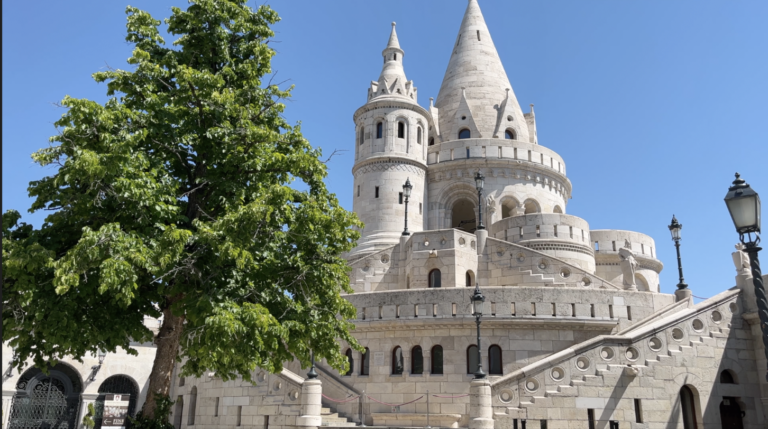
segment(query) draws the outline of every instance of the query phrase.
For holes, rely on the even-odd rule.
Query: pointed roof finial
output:
[[[392,22],[392,28],[391,33],[386,49],[394,49],[401,50],[396,30],[396,22]]]

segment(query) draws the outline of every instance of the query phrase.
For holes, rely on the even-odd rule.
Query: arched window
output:
[[[684,429],[698,429],[697,420],[697,415],[695,401],[695,396],[692,390],[687,386],[683,386],[680,391],[680,400],[682,411],[683,423]]]
[[[428,280],[428,287],[431,288],[440,288],[441,286],[441,273],[439,269],[434,269],[429,273]]]
[[[369,375],[370,354],[370,350],[366,347],[362,355],[361,361],[360,374],[361,375]]]
[[[351,376],[353,374],[354,366],[353,352],[352,352],[351,348],[347,350],[345,354],[349,365],[348,371],[343,375],[347,376]]]
[[[477,372],[479,363],[478,356],[478,347],[475,345],[470,345],[467,349],[466,354],[467,354],[466,358],[467,366],[467,374],[473,374]]]
[[[429,146],[433,146],[435,143],[435,142],[434,138],[430,138],[428,144]]]
[[[424,367],[423,362],[423,354],[421,346],[416,346],[412,348],[411,355],[411,374],[423,374]]]
[[[562,214],[563,212],[560,206],[558,205],[557,204],[554,208],[553,212],[557,214]]]
[[[468,270],[465,275],[465,282],[467,287],[473,286],[474,284],[474,273],[470,270]]]
[[[379,139],[383,138],[383,124],[382,122],[378,122],[376,126],[376,138]]]
[[[397,58],[397,53],[394,53],[394,59],[396,62]]]
[[[401,121],[399,121],[398,124],[398,138],[403,139],[405,138],[405,123]]]
[[[36,367],[31,367],[24,372],[15,384],[16,390],[10,410],[2,410],[9,419],[7,428],[75,428],[80,426],[77,420],[82,390],[82,382],[77,371],[69,365],[59,362],[46,374]]]
[[[488,362],[489,374],[494,375],[500,375],[503,373],[502,356],[502,352],[501,348],[497,345],[490,345],[488,353]]]
[[[103,413],[105,401],[112,398],[107,398],[107,394],[118,394],[128,396],[128,414],[133,417],[135,416],[135,411],[139,393],[137,384],[131,379],[124,375],[116,375],[108,378],[99,386],[98,391],[99,395],[96,400],[95,407],[96,414],[94,419],[95,423],[95,429],[101,429],[103,422]],[[130,420],[125,422],[125,427],[130,427]]]
[[[532,200],[529,200],[525,202],[524,206],[525,212],[523,213],[528,214],[539,213],[540,211],[538,204]]]
[[[737,383],[733,374],[731,371],[726,369],[721,372],[719,380],[721,384],[737,384]]]
[[[419,126],[417,129],[417,143],[420,144],[422,143],[422,128]]]
[[[195,423],[196,406],[197,394],[197,387],[193,385],[190,395],[190,402],[188,412],[187,426],[193,426]]]
[[[507,129],[505,132],[505,139],[514,140],[516,139],[516,134],[514,130],[512,129]]]
[[[177,400],[175,403],[174,418],[174,427],[177,429],[181,429],[182,424],[183,412],[183,395],[178,395]]]
[[[364,144],[364,127],[361,127],[359,137],[359,143],[360,145]]]
[[[403,374],[404,366],[402,349],[400,346],[396,346],[392,352],[392,375],[398,375]]]
[[[465,129],[460,130],[459,133],[458,138],[461,139],[467,139],[471,138],[471,134],[470,130],[465,128]]]
[[[443,374],[443,348],[439,345],[434,345],[431,350],[431,374]]]

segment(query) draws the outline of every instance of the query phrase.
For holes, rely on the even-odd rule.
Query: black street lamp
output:
[[[476,188],[478,192],[478,214],[479,220],[477,230],[485,230],[485,227],[483,223],[482,208],[482,193],[484,185],[484,181],[485,177],[478,171],[475,176]]]
[[[311,355],[311,365],[310,369],[307,374],[307,378],[310,379],[314,379],[318,378],[318,374],[315,369],[315,359],[314,352],[312,352]]]
[[[480,328],[481,320],[485,298],[482,294],[477,283],[473,294],[471,298],[472,304],[473,314],[476,318],[477,334],[477,354],[478,368],[476,372],[474,373],[475,379],[484,379],[486,376],[482,368],[481,349],[481,341]]]
[[[683,225],[679,223],[673,214],[672,222],[668,227],[674,240],[677,253],[677,258],[679,274],[679,282],[677,285],[678,290],[683,290],[688,288],[688,285],[684,282],[683,270],[681,261],[680,248],[680,243],[681,237],[680,232],[683,226]]]
[[[404,236],[408,236],[411,234],[408,230],[408,204],[411,193],[413,187],[410,182],[408,177],[403,187],[403,191],[405,206],[405,225],[404,230],[402,234]]]
[[[749,255],[758,314],[763,336],[764,352],[768,360],[768,304],[758,257],[758,253],[761,249],[758,245],[760,241],[761,207],[759,196],[736,172],[736,177],[724,199],[736,229],[740,236],[740,241],[745,247],[745,252]],[[768,380],[768,371],[765,378]]]
[[[92,372],[90,380],[91,382],[95,381],[97,374],[101,368],[105,359],[107,353],[103,350],[99,350],[97,354],[98,360],[98,365],[93,366],[92,368]]]

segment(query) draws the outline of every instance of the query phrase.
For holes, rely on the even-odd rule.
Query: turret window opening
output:
[[[404,365],[402,349],[400,346],[396,346],[392,353],[392,375],[399,375],[403,374],[403,365]]]
[[[477,30],[477,37],[478,41],[481,41],[481,37],[480,32],[481,31]]]
[[[467,139],[471,138],[471,133],[469,129],[465,128],[459,131],[458,139]]]
[[[369,348],[366,347],[363,353],[361,358],[361,362],[360,375],[365,376],[369,375],[370,356],[370,352]]]
[[[357,197],[361,196],[360,195],[360,185],[358,185],[357,188]]]
[[[466,149],[466,158],[469,159],[470,157],[470,150],[468,146]]]
[[[377,185],[375,188],[375,198],[379,198],[379,188]]]
[[[379,139],[383,138],[383,124],[382,122],[378,122],[376,126],[376,138]]]
[[[472,270],[467,270],[467,271],[465,275],[465,284],[468,288],[469,287],[473,286],[475,281],[475,276]]]
[[[505,139],[514,140],[516,139],[516,135],[513,129],[507,129],[505,132]]]
[[[434,345],[431,350],[431,374],[436,375],[443,375],[443,348],[439,345]]]
[[[419,203],[419,213],[420,215],[423,214],[423,203]]]
[[[403,205],[403,194],[401,191],[399,194],[398,200],[399,204]]]
[[[428,287],[431,288],[441,288],[441,271],[438,269],[434,269],[429,273],[428,278]]]
[[[430,138],[428,144],[430,146],[434,146],[435,142],[434,138]]]
[[[397,53],[394,53],[394,60],[397,61]]]
[[[412,348],[411,355],[411,375],[419,375],[423,374],[424,367],[423,360],[423,352],[421,346],[416,346]]]
[[[359,144],[362,145],[364,144],[364,132],[365,128],[363,127],[361,127],[360,131],[359,140]]]
[[[398,121],[398,138],[403,139],[405,138],[405,123],[401,121]]]
[[[417,142],[418,144],[422,144],[422,128],[419,126],[417,129]]]

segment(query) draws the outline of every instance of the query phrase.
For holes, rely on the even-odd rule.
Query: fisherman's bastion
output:
[[[395,22],[382,56],[382,74],[367,87],[366,102],[354,112],[354,178],[354,210],[365,225],[357,247],[347,256],[353,293],[345,297],[358,308],[353,334],[365,348],[364,354],[340,344],[351,365],[344,375],[317,361],[313,371],[292,362],[279,374],[256,371],[253,384],[240,380],[224,382],[213,372],[202,378],[174,377],[171,398],[176,401],[171,418],[176,428],[219,428],[284,429],[304,427],[431,427],[483,429],[768,428],[768,384],[765,379],[766,364],[747,254],[737,248],[733,254],[736,285],[696,305],[688,289],[672,294],[659,293],[659,274],[664,266],[656,257],[656,240],[640,232],[592,229],[586,220],[566,212],[572,190],[564,158],[538,142],[534,109],[524,112],[516,98],[476,0],[470,0],[456,38],[449,61],[439,93],[423,108],[414,82],[407,79]],[[153,344],[135,344],[140,356],[116,354],[60,362],[47,376],[29,365],[22,373],[8,370],[3,375],[3,429],[45,428],[28,417],[34,404],[41,408],[40,388],[58,394],[56,428],[78,428],[89,403],[103,404],[106,393],[130,395],[129,413],[137,413],[145,399],[154,352]],[[471,300],[477,286],[485,298],[478,351],[478,330]],[[12,351],[4,345],[2,366],[8,369]],[[156,330],[159,322],[149,319],[146,324]],[[478,362],[486,376],[477,378]]]

